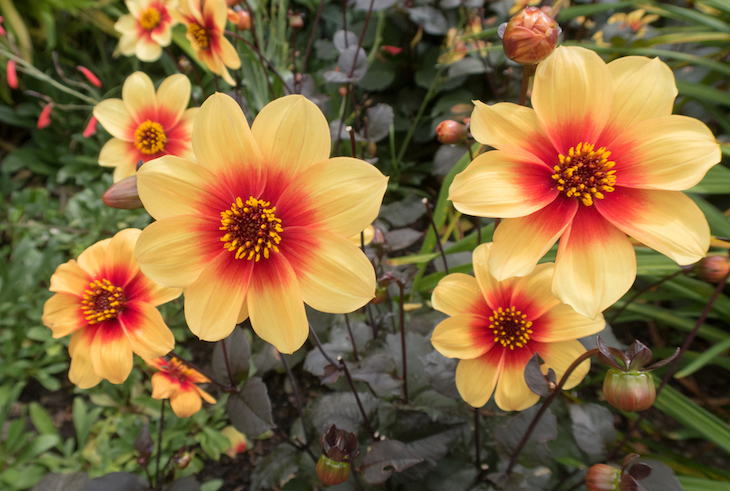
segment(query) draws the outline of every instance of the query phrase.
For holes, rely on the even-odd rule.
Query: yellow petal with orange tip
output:
[[[175,396],[170,399],[170,403],[174,413],[180,418],[189,417],[198,412],[202,407],[202,402],[199,394],[192,385],[190,387],[179,391]]]
[[[114,384],[121,384],[126,380],[133,366],[133,354],[130,341],[120,324],[115,320],[108,320],[98,327],[90,346],[90,355],[94,371],[103,378]]]
[[[93,110],[93,114],[104,129],[110,133],[115,137],[125,141],[134,142],[134,133],[137,127],[136,121],[132,117],[122,99],[106,99],[95,106]]]
[[[171,398],[176,396],[180,390],[180,383],[175,379],[166,373],[164,372],[157,372],[152,375],[151,382],[153,390],[151,397],[158,400]]]
[[[137,71],[128,77],[123,84],[122,93],[122,98],[132,121],[138,125],[145,121],[151,114],[156,114],[157,101],[154,86],[149,76],[143,72]],[[139,47],[140,43],[136,45]]]
[[[492,333],[488,328],[490,324],[489,319],[480,315],[462,313],[445,319],[436,326],[431,337],[431,341],[435,349],[448,358],[470,359],[480,357],[494,346],[494,341]]]
[[[362,232],[362,236],[358,233],[348,238],[354,244],[360,248],[363,244],[367,246],[371,243],[374,237],[374,228],[372,225],[368,225]]]
[[[331,232],[301,227],[287,227],[284,238],[279,246],[281,253],[287,260],[295,272],[304,302],[319,311],[330,313],[348,313],[358,309],[369,302],[375,296],[376,278],[374,268],[363,252],[348,240]]]
[[[79,296],[88,288],[91,278],[88,272],[81,268],[75,260],[71,260],[63,264],[59,265],[54,273],[51,277],[50,284],[50,291],[55,292],[61,292]]]
[[[450,316],[469,313],[488,313],[487,306],[476,279],[472,276],[460,273],[452,273],[441,279],[433,292],[432,299],[433,308]]]
[[[327,230],[345,237],[350,237],[362,231],[377,218],[387,186],[388,179],[376,167],[361,160],[345,157],[340,157],[323,161],[310,166],[296,177],[282,194],[277,203],[277,214],[286,218],[288,226],[296,225]]]
[[[267,260],[263,260],[257,263],[249,286],[247,300],[250,318],[252,327],[258,336],[275,346],[281,353],[290,354],[299,349],[305,342],[309,333],[308,324],[301,292],[295,271],[286,259],[280,254],[274,254]]]
[[[301,95],[290,95],[276,99],[265,106],[254,121],[251,130],[264,158],[267,168],[292,175],[296,175],[313,165],[329,159],[331,142],[328,122],[321,110],[313,103]]]
[[[574,339],[560,342],[550,343],[539,353],[545,362],[542,368],[545,373],[548,367],[554,369],[558,381],[560,381],[567,369],[575,360],[586,352],[585,347],[578,341]],[[578,385],[585,377],[590,369],[590,359],[586,359],[573,371],[563,388],[566,390],[571,389]]]
[[[194,385],[195,389],[201,398],[207,402],[211,404],[215,404],[216,403],[216,399],[214,398],[208,393],[207,392],[196,385]]]
[[[107,269],[107,279],[116,286],[124,288],[139,272],[139,268],[136,260],[134,254],[135,245],[141,233],[139,229],[128,228],[120,231],[115,234],[110,242],[106,259]]]
[[[248,290],[250,295],[250,278],[254,269],[258,269],[259,263],[254,266],[255,261],[242,258],[236,260],[233,252],[223,251],[204,268],[198,279],[185,290],[185,317],[191,332],[204,341],[217,341],[226,337],[231,333],[236,325],[241,306]]]
[[[191,92],[191,84],[187,76],[180,74],[175,74],[164,79],[157,90],[156,97],[159,112],[168,115],[166,120],[170,126],[175,126],[181,118],[189,103]],[[158,47],[160,45],[155,43]]]
[[[118,318],[124,327],[131,344],[132,351],[143,358],[154,358],[166,355],[174,348],[175,342],[174,336],[167,326],[158,310],[150,304],[145,302],[127,302],[124,310]]]
[[[75,332],[72,336],[69,346],[69,354],[72,358],[68,375],[70,381],[82,389],[87,389],[96,386],[103,378],[94,371],[90,353],[90,344],[93,337],[93,333],[87,333],[83,330]]]
[[[625,234],[607,221],[592,207],[581,207],[569,227],[560,239],[553,283],[553,293],[561,301],[571,306],[580,314],[593,319],[623,296],[631,288],[636,276],[636,259],[634,250]]]
[[[504,363],[500,349],[494,349],[477,358],[466,360],[461,360],[457,366],[455,378],[457,389],[464,400],[470,405],[477,408],[484,406],[488,401],[493,393],[498,380],[502,372]]]
[[[251,190],[250,195],[257,196],[263,188],[263,157],[240,107],[231,97],[220,93],[215,93],[204,102],[195,119],[192,138],[192,145],[199,164],[212,172],[217,176],[230,176],[234,173],[244,174]]]
[[[484,298],[489,309],[493,311],[502,308],[507,308],[511,307],[512,288],[514,282],[514,278],[507,278],[502,281],[497,280],[490,271],[490,262],[492,243],[485,243],[480,245],[473,251],[472,258],[475,277]]]
[[[44,325],[52,330],[53,338],[60,338],[72,333],[82,328],[88,324],[83,314],[80,297],[64,293],[56,293],[44,303],[42,321]]]

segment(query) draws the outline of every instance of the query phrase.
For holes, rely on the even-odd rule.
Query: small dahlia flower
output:
[[[138,191],[145,208],[157,221],[145,229],[135,252],[145,273],[166,285],[185,288],[185,316],[190,330],[204,341],[222,340],[249,315],[254,332],[285,354],[299,349],[309,335],[304,303],[327,313],[347,313],[362,307],[374,296],[376,279],[370,260],[348,239],[364,230],[377,216],[388,181],[375,167],[357,158],[329,158],[331,141],[327,121],[318,107],[299,94],[276,99],[263,108],[250,128],[238,104],[229,96],[217,93],[206,100],[194,122],[193,145],[198,164],[169,155],[143,165],[138,174]]]
[[[96,105],[93,112],[99,123],[114,137],[105,144],[99,155],[99,165],[107,167],[115,167],[114,183],[135,174],[139,160],[146,162],[164,155],[172,155],[189,159],[194,159],[191,143],[193,120],[198,108],[187,109],[191,91],[190,81],[182,74],[171,75],[162,82],[156,92],[150,78],[144,72],[135,72],[127,78],[123,86],[122,99],[107,99]]]
[[[692,200],[680,191],[697,184],[711,167],[720,161],[720,148],[708,127],[696,119],[671,114],[677,92],[672,71],[661,60],[635,56],[624,57],[607,64],[594,52],[580,47],[560,47],[537,67],[532,98],[533,109],[509,103],[489,105],[476,101],[470,129],[476,141],[497,148],[477,157],[465,171],[456,176],[450,188],[450,198],[458,210],[469,215],[506,218],[496,230],[489,268],[497,280],[529,274],[546,251],[560,238],[552,289],[556,297],[591,319],[619,299],[633,284],[636,274],[635,252],[627,235],[685,265],[701,260],[709,248],[710,233],[706,218]]]
[[[165,399],[170,399],[170,404],[174,413],[179,417],[189,417],[198,412],[202,406],[202,398],[213,405],[217,401],[205,391],[199,388],[196,384],[211,382],[208,378],[196,370],[189,367],[173,355],[169,360],[159,357],[155,359],[145,359],[146,364],[159,371],[152,376],[151,384],[153,389],[152,398],[160,400]]]
[[[456,386],[464,400],[474,407],[484,406],[494,392],[496,404],[505,411],[523,410],[535,404],[540,398],[527,387],[524,375],[525,366],[536,351],[544,359],[543,372],[552,367],[559,380],[571,363],[587,351],[577,339],[599,332],[606,326],[602,315],[592,320],[577,313],[569,306],[561,303],[550,291],[554,267],[552,263],[539,264],[529,275],[497,281],[490,272],[491,244],[481,244],[473,253],[474,276],[457,273],[448,275],[441,280],[433,292],[432,303],[434,308],[450,316],[435,328],[431,340],[436,350],[445,356],[460,359],[456,372]],[[565,385],[566,390],[572,388],[582,381],[591,366],[587,359],[575,369]]]
[[[230,447],[226,450],[226,454],[233,459],[240,453],[247,451],[247,438],[233,426],[227,426],[220,432],[230,440]]]
[[[54,339],[73,334],[69,346],[71,361],[69,376],[70,381],[83,389],[95,386],[104,378],[117,385],[125,381],[132,369],[134,352],[144,358],[155,358],[168,353],[174,346],[174,337],[155,307],[178,297],[182,289],[165,288],[153,283],[140,271],[133,254],[135,245],[141,231],[136,229],[126,229],[117,233],[113,238],[100,241],[86,249],[77,259],[60,265],[52,276],[50,290],[57,293],[44,304],[43,323],[52,330]]]
[[[130,13],[120,17],[113,27],[122,34],[117,49],[121,53],[126,56],[136,55],[139,60],[149,62],[158,60],[162,53],[162,47],[170,46],[172,34],[172,27],[179,22],[170,14],[177,6],[177,0],[127,0],[126,4]]]
[[[187,38],[190,42],[198,59],[205,63],[212,72],[222,76],[225,81],[233,86],[234,82],[227,68],[236,69],[240,68],[241,64],[239,56],[232,44],[224,36],[225,27],[227,19],[227,6],[225,0],[180,0],[180,10],[174,13],[177,19],[187,27]]]

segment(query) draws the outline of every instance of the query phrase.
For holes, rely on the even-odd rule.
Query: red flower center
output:
[[[607,160],[612,154],[603,147],[594,151],[594,145],[587,143],[580,143],[575,147],[571,147],[567,156],[559,155],[560,164],[553,167],[555,173],[552,177],[557,183],[557,189],[569,197],[574,197],[581,200],[584,205],[591,206],[594,199],[604,199],[604,192],[613,192],[616,181],[615,171],[611,169],[615,166],[615,162]]]
[[[142,28],[146,30],[150,31],[154,29],[160,24],[161,16],[158,10],[152,7],[150,7],[142,12],[139,18],[139,22]]]
[[[190,36],[194,49],[199,50],[205,50],[209,48],[210,41],[209,40],[209,36],[205,28],[200,25],[196,23],[190,23],[187,28],[187,32]]]
[[[123,289],[113,285],[106,279],[102,279],[90,283],[90,289],[85,291],[82,302],[82,311],[90,325],[102,322],[109,319],[116,318],[124,309],[125,300]]]
[[[280,219],[275,216],[276,207],[270,207],[270,203],[262,200],[251,197],[245,202],[238,196],[230,209],[221,212],[221,225],[220,230],[225,231],[225,235],[219,240],[224,241],[224,248],[235,253],[235,259],[260,260],[261,256],[268,259],[272,251],[279,253],[277,245],[282,241],[279,233],[283,231]]]
[[[527,316],[513,306],[511,308],[503,309],[501,307],[497,310],[493,311],[493,315],[489,317],[491,323],[489,329],[493,331],[495,343],[499,343],[504,347],[509,347],[512,351],[516,347],[521,348],[525,346],[530,338],[532,322],[525,320]]]
[[[135,132],[135,145],[143,154],[152,155],[164,150],[167,139],[163,128],[159,123],[147,120],[139,126]]]

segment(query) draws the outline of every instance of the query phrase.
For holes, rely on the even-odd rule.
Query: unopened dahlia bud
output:
[[[123,179],[109,187],[102,197],[102,201],[109,207],[121,209],[136,209],[144,207],[138,195],[137,182],[137,177],[134,175]]]
[[[292,15],[289,19],[289,26],[293,29],[300,29],[304,27],[304,22],[302,16],[299,14],[294,14],[296,15]]]
[[[656,398],[656,392],[654,380],[652,375],[648,373],[636,371],[632,371],[626,372],[614,369],[609,369],[604,380],[603,390],[607,401],[614,407],[622,411],[629,412],[636,412],[646,410],[652,406]]]
[[[603,464],[595,464],[587,472],[585,481],[588,491],[618,491],[622,473],[621,470],[611,466]]]
[[[356,436],[343,430],[338,430],[334,424],[325,434],[320,437],[320,442],[323,454],[318,461],[316,467],[317,474],[326,486],[332,486],[340,484],[346,481],[349,476],[351,462],[358,457],[360,453],[359,446]]]
[[[239,30],[249,30],[251,27],[251,17],[248,11],[242,10],[237,12],[239,15],[237,26]]]
[[[555,20],[538,8],[534,7],[527,7],[511,18],[509,22],[500,26],[499,31],[503,40],[503,49],[508,58],[522,65],[534,65],[547,58],[555,49],[559,35],[561,31]]]
[[[720,282],[730,271],[730,263],[726,256],[713,255],[701,259],[693,268],[694,273],[699,277],[704,280],[715,283]]]
[[[462,142],[467,138],[467,130],[465,125],[453,120],[446,120],[439,123],[436,129],[436,133],[439,141],[444,144],[454,144]]]

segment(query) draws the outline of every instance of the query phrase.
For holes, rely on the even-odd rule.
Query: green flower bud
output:
[[[588,491],[618,491],[622,473],[622,471],[614,467],[603,464],[595,464],[587,472],[585,481]]]
[[[324,455],[322,455],[318,461],[316,467],[317,474],[324,484],[328,486],[332,486],[340,484],[348,480],[350,469],[350,463],[345,461],[339,462]]]
[[[652,406],[656,398],[656,391],[653,377],[648,373],[637,371],[630,371],[626,372],[612,368],[608,370],[604,382],[603,389],[607,402],[616,408],[623,411],[630,412],[636,412],[645,410]]]

